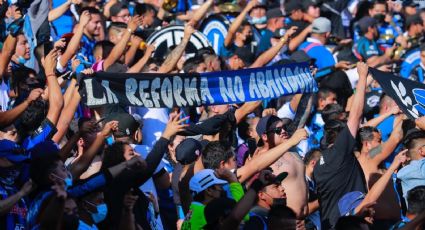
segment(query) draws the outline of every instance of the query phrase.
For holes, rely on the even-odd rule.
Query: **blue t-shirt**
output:
[[[377,40],[377,44],[382,47],[384,48],[388,48],[392,46],[395,42],[396,37],[398,36],[398,32],[397,31],[392,25],[388,24],[383,24],[377,28],[380,35],[380,38]]]
[[[382,55],[382,51],[379,49],[377,44],[374,40],[370,40],[365,37],[361,37],[358,41],[354,46],[355,52],[357,52],[361,57],[364,61],[366,61],[370,58],[374,56],[378,56]]]
[[[82,46],[80,51],[77,56],[81,55],[87,58],[88,60],[88,64],[90,64],[90,65],[95,63],[95,60],[93,52],[96,41],[90,39],[84,34],[81,40],[82,40],[83,46]]]
[[[336,63],[334,58],[331,52],[323,45],[319,43],[309,42],[310,41],[305,41],[300,45],[298,49],[306,52],[308,56],[315,59],[315,65],[318,69],[322,69],[328,67],[334,66]]]
[[[268,29],[266,29],[262,35],[259,46],[258,45],[257,55],[265,51],[271,47],[271,41],[270,41],[273,35],[273,32]]]

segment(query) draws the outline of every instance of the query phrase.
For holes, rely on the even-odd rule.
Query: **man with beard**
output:
[[[96,8],[90,7],[86,7],[81,10],[81,12],[83,12],[87,10],[90,14],[90,20],[84,29],[84,34],[81,41],[83,45],[80,52],[81,55],[88,59],[87,61],[92,64],[96,61],[93,54],[93,50],[96,42],[96,38],[102,37],[101,36],[102,20],[101,13]]]
[[[377,21],[373,18],[366,16],[359,20],[358,25],[360,29],[361,37],[354,46],[354,52],[360,57],[357,57],[364,61],[370,66],[375,67],[381,64],[384,64],[392,60],[393,53],[394,47],[387,48],[383,55],[382,52],[378,47],[377,42],[379,35],[377,27]]]

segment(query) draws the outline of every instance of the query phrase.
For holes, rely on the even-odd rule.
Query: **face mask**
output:
[[[107,205],[103,203],[103,204],[98,205],[96,206],[97,210],[97,213],[91,213],[92,218],[95,223],[99,223],[103,221],[106,218],[108,210],[107,207]]]
[[[250,44],[252,42],[253,38],[253,36],[247,36],[245,42],[245,44]]]
[[[255,17],[251,18],[251,23],[255,25],[258,24],[265,24],[267,20],[266,16],[263,16],[259,18]]]
[[[79,219],[78,217],[74,215],[64,214],[63,217],[62,222],[63,220],[63,226],[65,230],[77,230],[79,226]]]
[[[373,148],[369,151],[369,156],[373,158],[374,157],[378,154],[381,153],[382,149],[382,144],[380,144],[380,145]]]
[[[55,177],[64,181],[65,187],[65,189],[67,189],[73,185],[73,181],[72,176],[70,173],[66,178],[62,178],[56,175],[57,174],[51,174]]]
[[[271,204],[276,205],[281,205],[286,206],[286,202],[287,203],[285,198],[273,198],[273,203]]]
[[[376,14],[374,17],[377,21],[380,25],[381,24],[385,22],[385,15],[383,14]]]
[[[18,59],[18,64],[23,64],[21,65],[25,64],[26,61],[25,58],[24,58],[21,56],[19,56]]]

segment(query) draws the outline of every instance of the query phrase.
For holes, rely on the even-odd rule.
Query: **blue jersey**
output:
[[[382,55],[382,51],[379,49],[377,44],[374,40],[370,40],[365,37],[361,37],[358,41],[353,47],[354,50],[353,51],[359,55],[363,59],[361,60],[366,61],[370,58],[374,56],[378,56]]]
[[[29,150],[31,149],[38,144],[43,142],[52,138],[53,136],[57,131],[56,127],[46,118],[41,124],[34,132],[32,135],[25,138],[22,144],[22,146],[25,150]]]
[[[383,24],[378,27],[378,31],[380,36],[378,40],[377,41],[378,46],[385,49],[393,46],[398,35],[399,35],[397,31],[392,25],[388,24]]]
[[[0,217],[0,229],[25,229],[26,225],[26,220],[27,208],[25,200],[22,198],[16,203],[15,203],[11,209]],[[7,199],[10,195],[15,195],[18,191],[15,186],[8,186],[1,184],[0,185],[0,199],[3,200]]]

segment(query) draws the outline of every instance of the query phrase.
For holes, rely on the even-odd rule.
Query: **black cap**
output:
[[[305,11],[308,10],[309,6],[317,6],[319,7],[322,3],[322,1],[320,0],[303,0],[302,2],[303,8]]]
[[[268,10],[266,13],[267,20],[274,18],[283,17],[284,17],[284,15],[281,10],[280,8],[275,8]]]
[[[105,123],[109,122],[110,121],[114,121],[114,120],[119,122],[118,127],[118,131],[114,132],[114,135],[118,137],[126,136],[130,136],[133,135],[140,125],[133,116],[127,113],[112,113],[105,119]]]
[[[371,27],[378,25],[376,19],[373,18],[368,16],[366,16],[362,18],[358,21],[358,26],[359,26],[361,31],[363,32],[367,32],[368,28]]]
[[[188,138],[184,140],[176,147],[175,153],[176,151],[176,160],[183,165],[187,165],[192,163],[198,159],[198,158],[201,154],[202,146],[200,142],[192,138]]]
[[[298,63],[307,62],[310,64],[316,60],[314,59],[313,59],[304,52],[306,51],[301,50],[297,50],[291,54],[290,59]]]
[[[261,136],[263,134],[267,132],[271,125],[278,121],[282,121],[281,120],[279,117],[272,115],[268,115],[266,116],[261,118],[258,123],[256,127],[257,134]]]
[[[255,54],[251,52],[249,48],[243,47],[239,47],[235,49],[234,55],[238,56],[245,64],[246,66],[250,66],[255,60]]]
[[[121,10],[123,9],[127,9],[127,6],[126,5],[121,3],[122,2],[118,2],[114,4],[113,4],[110,9],[110,15],[111,17],[114,16],[118,15]]]
[[[420,5],[412,0],[403,0],[402,2],[402,6],[405,7],[409,6],[412,7],[417,7]]]
[[[286,16],[289,16],[293,11],[298,10],[303,10],[303,6],[299,0],[292,0],[284,4]]]
[[[410,15],[406,17],[406,28],[408,28],[412,25],[420,24],[424,24],[423,23],[422,19],[419,14],[414,14],[416,15]]]

